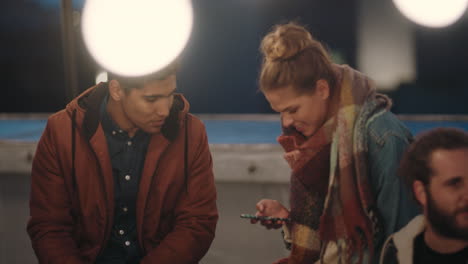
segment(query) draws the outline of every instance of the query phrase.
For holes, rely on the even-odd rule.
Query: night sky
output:
[[[356,28],[357,0],[344,1],[340,0],[314,1],[300,0],[195,0],[194,5],[195,19],[194,29],[182,58],[183,65],[178,77],[178,88],[190,100],[192,112],[199,113],[271,113],[270,108],[261,94],[257,92],[257,76],[260,63],[259,45],[262,38],[274,24],[294,19],[308,26],[314,36],[323,42],[329,49],[339,53],[347,64],[356,67]],[[2,0],[0,11],[0,30],[2,37],[0,53],[1,80],[3,91],[0,101],[0,112],[54,112],[64,107],[67,103],[64,74],[60,23],[59,0]],[[452,26],[443,30],[418,27],[414,31],[418,81],[400,85],[405,88],[388,94],[395,100],[393,111],[397,113],[417,113],[468,114],[468,55],[468,19],[466,15]],[[97,66],[84,48],[78,28],[76,30],[79,86],[80,92],[93,85]],[[76,11],[81,11],[83,1],[73,1]]]

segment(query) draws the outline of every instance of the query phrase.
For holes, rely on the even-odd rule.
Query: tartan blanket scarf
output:
[[[330,242],[335,243],[336,258],[333,263],[362,263],[366,248],[372,260],[374,241],[382,229],[369,181],[367,155],[367,138],[366,123],[375,113],[391,108],[391,102],[389,98],[376,92],[374,83],[364,75],[345,65],[334,65],[338,80],[339,104],[337,114],[330,119],[313,135],[307,139],[293,130],[283,127],[283,134],[277,138],[287,153],[295,149],[300,149],[300,156],[289,164],[292,169],[290,203],[292,223],[288,225],[291,234],[292,246],[289,258],[276,262],[293,264],[314,263],[319,260],[323,262],[326,249]]]

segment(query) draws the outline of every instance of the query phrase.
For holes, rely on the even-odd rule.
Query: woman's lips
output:
[[[302,133],[304,129],[304,127],[300,125],[296,125],[295,128],[296,130]]]

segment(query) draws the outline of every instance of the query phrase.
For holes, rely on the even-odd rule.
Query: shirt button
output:
[[[119,130],[119,133],[123,133],[123,130]]]
[[[127,143],[128,146],[131,146],[132,144],[131,140],[130,142],[129,140]]]
[[[128,211],[128,207],[124,207],[122,208],[123,212],[127,212]]]
[[[116,135],[116,131],[112,131],[112,135]]]
[[[125,234],[124,230],[120,230],[118,231],[120,235],[124,235]]]
[[[125,245],[128,246],[130,246],[131,242],[130,244],[130,241],[125,241]]]
[[[123,178],[126,178],[124,179],[128,181],[132,178],[131,177],[130,175],[127,175]]]

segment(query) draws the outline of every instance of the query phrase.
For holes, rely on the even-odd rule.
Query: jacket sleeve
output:
[[[42,136],[38,144],[32,168],[30,202],[30,218],[27,226],[27,230],[32,242],[32,246],[40,263],[75,264],[86,263],[80,259],[78,248],[72,236],[74,226],[74,222],[71,213],[71,204],[67,190],[64,182],[64,178],[58,160],[58,154],[54,140],[54,135],[49,121]]]
[[[206,133],[202,124],[198,121],[200,128],[190,130],[190,134],[197,134],[197,136],[189,136],[189,165],[187,185],[187,190],[183,190],[179,199],[175,212],[175,224],[173,230],[167,234],[160,244],[146,255],[141,262],[143,264],[155,263],[162,264],[182,264],[197,263],[207,252],[214,238],[216,225],[218,218],[216,203],[216,191],[212,167],[212,160],[210,152]]]
[[[406,187],[402,179],[398,176],[397,172],[402,155],[412,140],[411,134],[403,124],[398,120],[396,116],[389,112],[385,112],[369,125],[368,135],[370,140],[368,144],[369,150],[370,178],[373,192],[376,196],[376,204],[383,219],[385,239],[404,226],[415,216],[420,212],[416,202],[411,196],[410,189]]]

